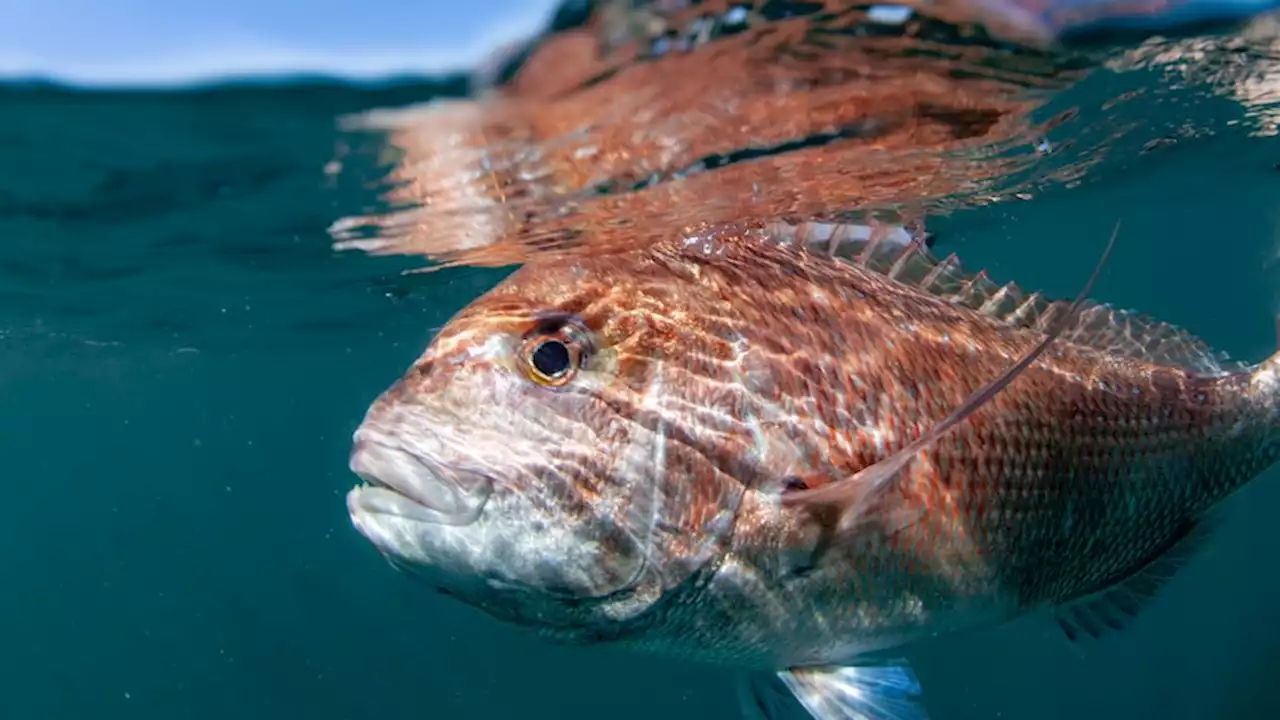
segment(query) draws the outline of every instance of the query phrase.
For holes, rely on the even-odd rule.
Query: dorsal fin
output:
[[[905,241],[901,227],[888,232],[868,232],[865,225],[826,223],[802,223],[787,229],[774,225],[769,231],[787,233],[813,252],[834,256],[1016,327],[1032,328],[1043,331],[1072,304],[1069,300],[1051,300],[1036,292],[1028,293],[1014,283],[1000,285],[989,279],[984,271],[968,273],[954,254],[938,260],[922,242]],[[1179,368],[1201,375],[1216,376],[1244,370],[1249,366],[1232,360],[1181,328],[1133,311],[1119,309],[1086,299],[1058,338],[1063,342],[1089,347],[1106,353]]]

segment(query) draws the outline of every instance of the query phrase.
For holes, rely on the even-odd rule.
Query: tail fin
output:
[[[1230,402],[1233,395],[1238,403],[1231,412],[1239,411],[1236,417],[1229,419],[1227,426],[1232,437],[1247,444],[1241,449],[1262,465],[1251,471],[1243,467],[1237,468],[1242,483],[1280,459],[1280,349],[1250,368],[1213,380],[1219,393],[1218,402]],[[1276,319],[1277,348],[1280,348],[1280,316]]]
[[[1280,424],[1280,349],[1248,371],[1249,387],[1249,393],[1252,399],[1271,412],[1271,419]],[[1277,348],[1280,348],[1280,314],[1276,319]]]

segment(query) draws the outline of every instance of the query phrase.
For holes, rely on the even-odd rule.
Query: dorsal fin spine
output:
[[[995,317],[1000,317],[1000,306],[1009,298],[1011,284],[1007,284],[992,294],[979,310],[984,314]]]
[[[892,279],[901,281],[907,271],[909,262],[917,257],[917,245],[913,242],[905,247],[905,248],[891,267],[887,274]]]
[[[881,240],[879,236],[873,231],[870,236],[865,246],[863,251],[858,257],[858,263],[865,267],[869,267],[869,260],[873,257],[875,252],[879,247]]]
[[[982,281],[987,280],[986,270],[982,269],[973,275],[963,289],[963,293],[967,296],[971,296],[976,292],[980,292],[979,288]]]
[[[935,268],[930,272],[926,276],[920,285],[922,289],[933,292],[936,283],[952,264],[958,262],[955,254],[953,253],[937,264]]]
[[[1026,297],[1022,303],[1011,313],[1010,318],[1016,323],[1022,324],[1029,323],[1037,309],[1038,304],[1042,301],[1043,297],[1041,293],[1037,291],[1032,293]]]
[[[837,249],[839,259],[974,311],[1011,326],[1044,331],[1067,309],[1069,302],[1048,299],[1040,292],[1027,292],[1014,283],[996,285],[984,271],[968,274],[954,253],[939,261],[920,243],[886,242],[885,227],[874,222],[865,241],[858,236],[853,225],[837,223],[830,230],[831,245]],[[1139,314],[1092,301],[1080,307],[1061,337],[1062,341],[1114,355],[1183,369],[1201,375],[1214,376],[1246,368],[1182,329]],[[805,228],[803,237],[825,239],[825,226],[816,232],[814,227]],[[824,256],[830,252],[811,241],[808,250]]]

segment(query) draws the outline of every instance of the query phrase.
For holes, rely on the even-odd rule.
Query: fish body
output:
[[[754,672],[743,696],[749,712],[774,718],[790,694],[815,718],[924,718],[915,677],[892,653],[925,637],[1048,611],[1072,640],[1122,628],[1206,535],[1212,508],[1275,461],[1280,453],[1280,360],[1249,367],[1227,362],[1175,327],[1095,303],[1074,308],[961,272],[953,259],[937,262],[921,248],[867,244],[834,260],[757,231],[713,230],[637,250],[522,268],[453,317],[407,374],[373,404],[355,437],[351,467],[370,483],[347,496],[353,523],[393,563],[496,616],[571,642],[620,644]],[[1033,358],[1003,389],[991,383],[1022,359]],[[1050,327],[1057,340],[1036,357]]]

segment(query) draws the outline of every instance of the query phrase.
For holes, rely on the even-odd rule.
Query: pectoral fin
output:
[[[901,472],[917,454],[929,448],[985,404],[1015,379],[1042,354],[1070,322],[1090,291],[1106,262],[1114,245],[1119,227],[1118,223],[1103,253],[1091,276],[1070,308],[1056,319],[1040,342],[1000,375],[973,393],[957,408],[928,431],[899,451],[845,479],[814,488],[785,493],[781,499],[784,504],[834,505],[840,508],[842,519],[862,515],[899,476]]]
[[[923,705],[920,685],[909,665],[904,660],[877,666],[819,667],[796,668],[771,675],[760,674],[745,678],[740,685],[744,716],[750,720],[928,720],[928,714]]]

